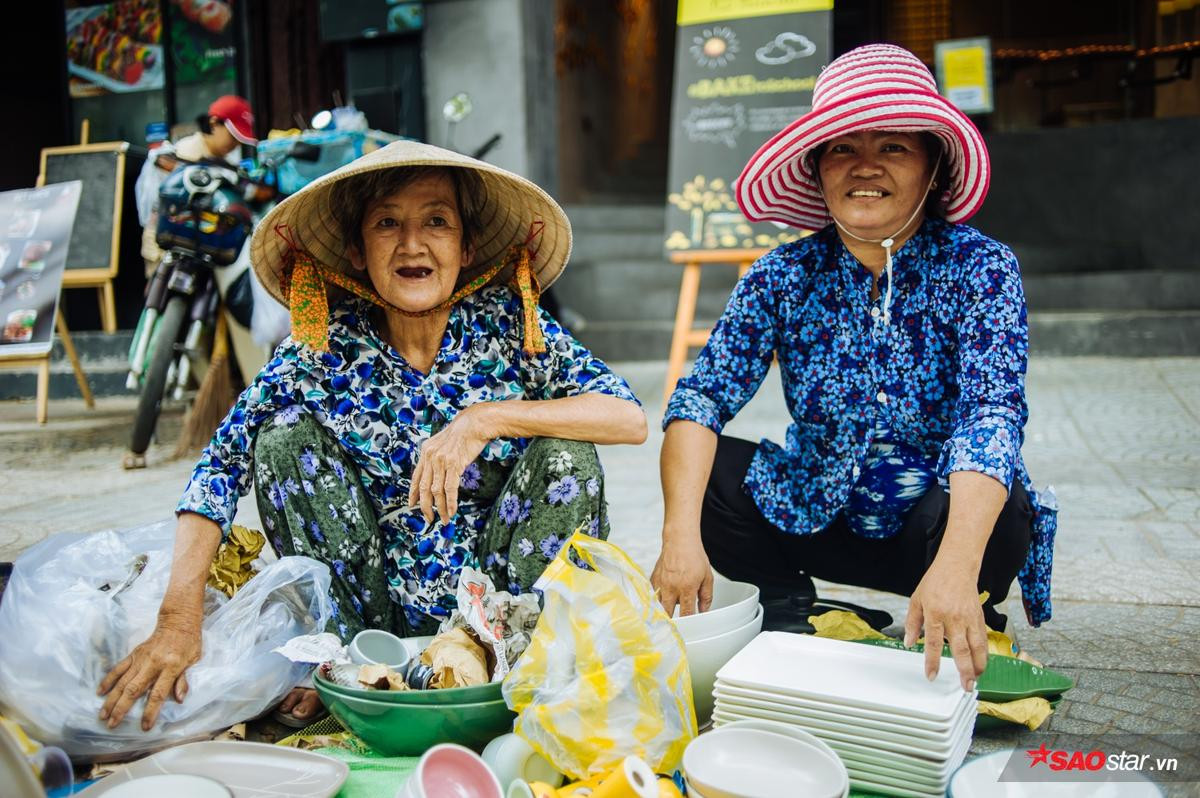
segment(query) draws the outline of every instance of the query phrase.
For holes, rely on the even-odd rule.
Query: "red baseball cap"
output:
[[[255,146],[258,142],[254,135],[254,118],[248,101],[241,97],[234,95],[225,95],[220,97],[209,106],[208,114],[223,121],[231,134],[241,143]]]

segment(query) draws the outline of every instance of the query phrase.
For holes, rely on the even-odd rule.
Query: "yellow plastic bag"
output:
[[[617,546],[576,532],[565,544],[536,585],[545,594],[545,605],[528,647],[505,680],[502,690],[509,707],[520,714],[514,730],[559,770],[576,780],[612,770],[628,755],[638,755],[657,772],[670,772],[679,766],[685,746],[698,733],[684,643],[658,601],[647,578]],[[592,570],[578,567],[569,559],[572,552]]]

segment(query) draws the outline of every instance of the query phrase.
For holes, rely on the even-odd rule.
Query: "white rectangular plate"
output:
[[[938,674],[931,683],[924,675],[923,654],[785,632],[765,632],[760,634],[720,669],[716,675],[722,682],[750,689],[761,688],[805,698],[903,714],[934,721],[944,721],[953,717],[962,700],[963,694],[953,661],[944,657]]]
[[[970,747],[971,734],[964,734],[954,749],[946,755],[934,755],[919,747],[867,739],[854,732],[831,731],[807,725],[785,715],[764,710],[749,710],[724,706],[718,706],[714,711],[713,718],[716,725],[742,719],[762,719],[780,722],[795,726],[816,736],[836,751],[845,746],[849,750],[855,750],[872,757],[880,764],[895,760],[901,761],[938,776],[947,775],[950,771],[949,763]]]
[[[949,734],[933,740],[915,737],[893,730],[880,730],[839,719],[832,720],[814,717],[807,714],[794,712],[784,708],[765,706],[739,700],[719,699],[714,706],[723,710],[745,714],[750,713],[769,712],[773,718],[793,724],[813,733],[826,732],[839,733],[856,737],[866,743],[876,745],[883,748],[889,744],[919,750],[933,758],[943,758],[950,754],[961,741],[964,725],[960,722],[955,728],[957,735]]]
[[[350,768],[341,761],[316,753],[262,743],[215,741],[203,741],[167,749],[133,763],[125,769],[105,778],[78,794],[82,798],[101,796],[119,785],[140,777],[164,774],[181,774],[203,776],[219,781],[231,791],[235,798],[330,798],[338,792],[348,776]]]
[[[814,702],[796,703],[801,700],[775,694],[719,685],[713,691],[714,699],[766,709],[790,713],[822,721],[830,721],[877,731],[903,735],[907,738],[917,738],[936,742],[949,739],[954,725],[961,717],[957,714],[938,729],[930,729],[914,724],[912,717],[896,715],[888,716],[883,713],[861,714],[868,711],[843,706]],[[974,703],[974,699],[964,693],[964,703]]]

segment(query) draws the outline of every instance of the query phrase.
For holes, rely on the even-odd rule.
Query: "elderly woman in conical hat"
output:
[[[661,456],[665,505],[662,552],[652,577],[668,610],[704,611],[712,599],[712,571],[760,586],[765,628],[811,632],[815,578],[910,596],[904,634],[910,643],[924,629],[927,673],[935,673],[943,640],[950,644],[963,686],[968,689],[986,665],[988,629],[1004,629],[1003,601],[1016,578],[1031,625],[1050,617],[1049,580],[1056,520],[1052,496],[1035,493],[1021,455],[1026,406],[1027,320],[1018,264],[1009,248],[963,223],[978,210],[988,189],[989,165],[985,143],[970,120],[940,96],[928,68],[909,51],[890,45],[870,45],[838,57],[818,76],[811,110],[763,145],[747,163],[735,187],[745,216],[816,232],[770,251],[741,279],[690,375],[680,381],[669,401]],[[776,358],[792,423],[782,446],[768,440],[756,444],[721,433],[753,395]]]
[[[571,247],[570,225],[562,209],[536,185],[500,168],[425,144],[405,141],[389,145],[313,182],[272,210],[255,230],[251,257],[264,287],[292,310],[292,335],[241,395],[199,460],[180,502],[176,559],[155,632],[105,678],[102,716],[115,726],[138,696],[150,690],[142,726],[149,729],[165,696],[183,700],[186,668],[198,659],[204,583],[217,546],[229,533],[239,497],[253,488],[267,536],[279,554],[305,554],[331,565],[333,617],[328,628],[346,641],[365,628],[386,629],[402,636],[433,633],[457,605],[455,589],[464,567],[481,569],[501,591],[527,592],[565,539],[578,528],[603,537],[608,531],[601,469],[593,443],[642,443],[646,434],[644,414],[627,384],[536,305],[539,288],[549,286],[565,268]],[[280,706],[296,724],[310,721],[318,703],[310,690],[293,692]]]

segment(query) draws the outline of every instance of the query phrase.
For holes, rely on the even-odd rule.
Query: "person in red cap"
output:
[[[162,254],[156,242],[158,189],[167,175],[178,166],[180,161],[226,163],[235,167],[239,161],[239,145],[257,145],[254,135],[254,117],[247,99],[233,95],[224,95],[212,102],[205,113],[195,118],[198,130],[174,143],[165,143],[156,149],[144,165],[136,183],[136,193],[139,217],[143,230],[141,253],[145,262],[147,280],[152,276]]]

